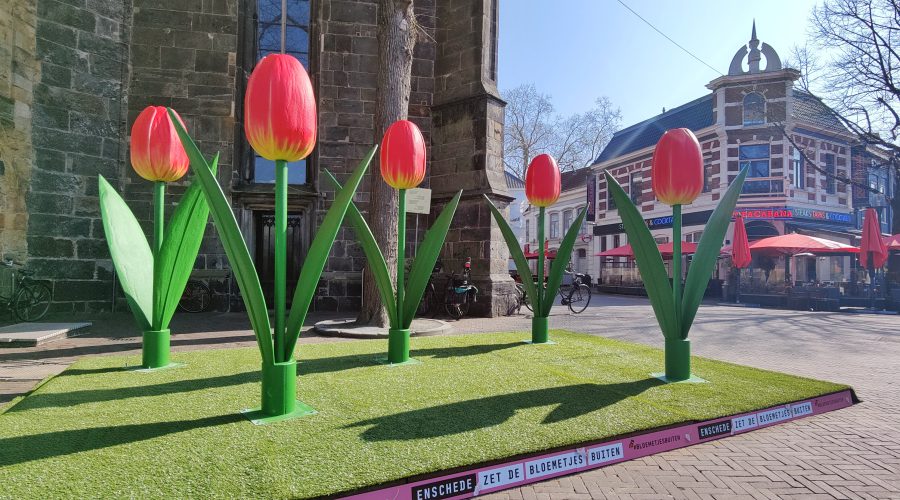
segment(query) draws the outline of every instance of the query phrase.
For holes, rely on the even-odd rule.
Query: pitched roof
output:
[[[843,125],[835,113],[808,92],[795,88],[793,91],[793,103],[791,115],[793,119],[803,121],[824,129],[839,132],[848,132],[847,128]]]
[[[666,130],[674,128],[686,128],[695,131],[711,126],[713,121],[712,93],[616,132],[594,163],[598,163],[624,155],[654,145]]]
[[[586,188],[587,179],[591,172],[590,168],[585,167],[572,171],[566,171],[561,173],[561,191],[563,192],[575,189]]]
[[[508,189],[524,189],[525,185],[523,180],[510,171],[506,170],[505,172],[506,178],[506,184]]]

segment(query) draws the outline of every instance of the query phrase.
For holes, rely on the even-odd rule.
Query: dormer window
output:
[[[756,92],[753,92],[746,95],[743,100],[743,125],[748,126],[766,124],[766,119],[765,108],[766,104],[765,99],[762,95]]]

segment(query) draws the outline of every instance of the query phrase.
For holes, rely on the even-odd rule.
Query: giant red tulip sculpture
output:
[[[544,286],[544,267],[545,251],[538,251],[537,280],[532,277],[528,263],[515,235],[502,213],[487,196],[485,196],[495,221],[499,227],[522,279],[527,299],[531,302],[534,315],[532,319],[532,344],[550,344],[548,318],[557,291],[561,283],[563,273],[570,259],[575,240],[581,227],[585,214],[584,208],[568,230],[559,247],[550,269],[546,285]],[[545,209],[555,203],[559,197],[561,188],[561,175],[555,159],[550,154],[541,154],[533,159],[527,168],[525,177],[526,196],[530,203],[539,208],[537,225],[538,249],[544,249]]]
[[[653,156],[651,173],[653,190],[659,200],[673,208],[673,278],[671,286],[660,252],[640,212],[612,175],[605,171],[606,184],[614,199],[634,253],[644,285],[665,339],[665,373],[657,375],[664,380],[674,382],[692,379],[690,361],[690,342],[687,337],[716,262],[727,228],[747,174],[746,169],[742,170],[724,195],[708,221],[695,254],[682,291],[681,267],[682,255],[681,249],[682,205],[692,203],[703,190],[703,161],[699,142],[690,130],[682,128],[666,131],[658,142]]]
[[[165,228],[165,183],[180,180],[187,172],[189,161],[173,126],[173,120],[181,123],[180,117],[173,112],[170,117],[165,107],[150,106],[141,111],[132,128],[130,155],[133,168],[139,176],[153,183],[153,243],[151,248],[140,225],[125,202],[103,176],[99,176],[99,200],[105,235],[118,278],[131,310],[142,331],[142,368],[157,369],[170,366],[170,331],[168,327],[187,282],[197,256],[210,211],[198,187],[192,185],[182,197],[171,219],[172,224]]]
[[[385,259],[370,229],[358,209],[352,204],[346,214],[366,256],[368,266],[373,275],[389,320],[389,332],[387,363],[397,365],[418,362],[410,358],[410,326],[444,242],[451,222],[455,214],[462,191],[458,192],[444,208],[424,237],[410,271],[409,280],[405,279],[404,261],[406,237],[406,191],[416,187],[425,179],[426,153],[424,138],[416,125],[408,120],[399,120],[389,126],[382,140],[380,154],[380,167],[383,180],[393,188],[398,190],[399,198],[396,293],[391,283]],[[335,188],[340,189],[340,183],[328,173],[328,178]],[[376,208],[372,214],[379,216]]]
[[[262,360],[261,407],[244,412],[255,423],[260,424],[302,416],[315,411],[296,399],[297,365],[294,354],[299,334],[335,238],[352,199],[376,149],[372,148],[337,194],[320,225],[306,255],[287,318],[286,271],[287,185],[289,163],[305,158],[314,148],[316,137],[316,116],[315,99],[308,76],[300,62],[290,55],[274,54],[261,59],[248,81],[245,102],[245,130],[249,142],[260,155],[276,163],[275,204],[275,249],[274,332],[269,321],[268,310],[257,273],[230,205],[215,177],[216,158],[209,164],[182,125],[175,125],[212,213],[214,223],[231,264],[256,336]]]

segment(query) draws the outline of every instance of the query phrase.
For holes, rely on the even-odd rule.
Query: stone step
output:
[[[77,322],[75,323],[20,323],[3,327],[0,327],[0,348],[9,347],[33,347],[64,338],[85,334],[92,323],[88,322]]]

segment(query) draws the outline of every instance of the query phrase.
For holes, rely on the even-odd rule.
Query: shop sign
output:
[[[844,224],[851,224],[852,220],[851,214],[847,213],[835,212],[805,208],[795,207],[770,207],[766,208],[747,208],[737,209],[733,212],[735,217],[739,215],[748,220],[810,220]]]
[[[685,213],[682,218],[682,223],[683,227],[701,225],[705,225],[712,214],[712,209],[707,211],[693,212]],[[594,235],[598,236],[624,233],[624,225],[621,223],[614,223],[594,226]],[[645,222],[650,229],[654,230],[658,229],[671,228],[673,219],[671,215],[645,219]]]

